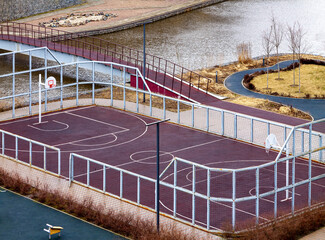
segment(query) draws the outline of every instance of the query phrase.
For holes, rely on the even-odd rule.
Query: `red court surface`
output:
[[[43,115],[42,123],[38,124],[38,116],[28,117],[0,123],[0,129],[50,145],[61,149],[61,172],[63,176],[68,176],[69,168],[69,156],[72,152],[154,179],[156,178],[156,126],[147,127],[146,123],[153,123],[156,119],[107,107],[89,106],[54,112]],[[266,154],[265,149],[247,143],[170,123],[162,123],[160,127],[160,168],[162,172],[174,157],[178,157],[213,168],[231,168],[235,169],[263,164],[274,160],[277,154],[273,152]],[[210,201],[210,223],[212,229],[219,229],[231,223],[232,213],[232,203]],[[211,172],[211,178],[210,192],[212,197],[227,198],[232,198],[232,174],[224,172]],[[236,198],[255,195],[255,171],[237,173],[236,180]],[[178,191],[176,200],[177,212],[177,217],[189,221],[192,217],[192,196]],[[255,215],[255,200],[236,203],[236,222],[254,219]],[[177,164],[177,186],[192,190],[192,168],[187,165]],[[274,188],[274,166],[261,169],[259,188],[260,194]],[[137,202],[137,178],[126,175],[123,179],[123,198]],[[141,186],[141,204],[149,207],[154,208],[155,198],[154,184],[145,181]],[[196,197],[195,202],[195,223],[202,226],[207,226],[207,201]],[[108,169],[106,176],[106,191],[120,196],[120,180],[118,172]],[[265,221],[272,218],[275,197],[271,196],[260,199],[260,221]],[[161,211],[172,215],[173,203],[173,190],[161,185]],[[308,201],[307,184],[295,188],[295,208],[307,206]],[[196,192],[207,194],[207,171],[199,168],[196,172]],[[312,201],[324,201],[325,179],[312,182]],[[101,189],[103,184],[102,175],[102,169],[94,165],[90,165],[90,185]],[[295,178],[296,182],[308,178],[308,161],[296,158],[296,169]],[[75,164],[74,172],[75,180],[82,182],[86,182],[86,163],[81,161]],[[18,140],[19,147],[18,158],[23,161],[28,162],[30,157],[28,153],[29,143]],[[291,206],[291,200],[283,201],[285,193],[281,191],[278,195],[278,212],[290,212]],[[36,166],[43,167],[43,155],[42,148],[36,146],[32,148],[33,162]],[[58,167],[56,154],[48,150],[46,168],[51,171],[57,172]],[[6,136],[4,153],[12,157],[16,154],[14,150],[15,142],[14,137]],[[279,163],[278,170],[278,188],[285,185],[285,163]],[[325,166],[321,164],[312,162],[312,176],[324,173]],[[160,180],[173,184],[174,178],[172,169],[166,171]]]

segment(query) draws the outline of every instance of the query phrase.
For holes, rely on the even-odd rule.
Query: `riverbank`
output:
[[[170,0],[166,1],[160,0],[152,0],[148,1],[142,0],[126,0],[122,1],[118,0],[88,0],[87,3],[81,5],[59,10],[33,16],[21,19],[16,22],[38,25],[44,22],[48,22],[54,19],[73,14],[89,14],[101,12],[108,12],[117,16],[106,21],[90,22],[84,25],[65,27],[56,27],[55,29],[73,32],[85,32],[89,35],[95,35],[109,33],[126,29],[142,25],[144,23],[154,22],[163,19],[196,9],[226,1],[224,0]]]

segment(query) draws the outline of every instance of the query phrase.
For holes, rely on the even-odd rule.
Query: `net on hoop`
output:
[[[266,153],[269,153],[269,151],[273,146],[273,148],[277,148],[277,149],[281,148],[281,147],[277,140],[275,135],[274,134],[270,134],[266,139],[265,144]]]

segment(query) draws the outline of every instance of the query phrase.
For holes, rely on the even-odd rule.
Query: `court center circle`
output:
[[[130,159],[134,162],[145,164],[156,164],[157,158],[156,150],[145,150],[147,151],[142,151],[136,152],[130,155]],[[159,157],[160,159],[160,163],[167,163],[171,161],[175,157],[171,153],[160,151]]]

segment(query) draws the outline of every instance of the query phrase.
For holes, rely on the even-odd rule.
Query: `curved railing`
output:
[[[8,40],[27,44],[39,47],[45,46],[52,50],[58,51],[83,57],[91,60],[104,61],[109,61],[138,67],[139,69],[143,69],[143,52],[120,45],[95,37],[88,37],[86,33],[72,33],[60,30],[23,23],[9,22],[0,24],[0,38],[4,40]],[[146,77],[165,86],[170,89],[179,93],[184,96],[191,98],[198,91],[207,93],[209,88],[209,84],[212,80],[162,58],[146,54]]]

